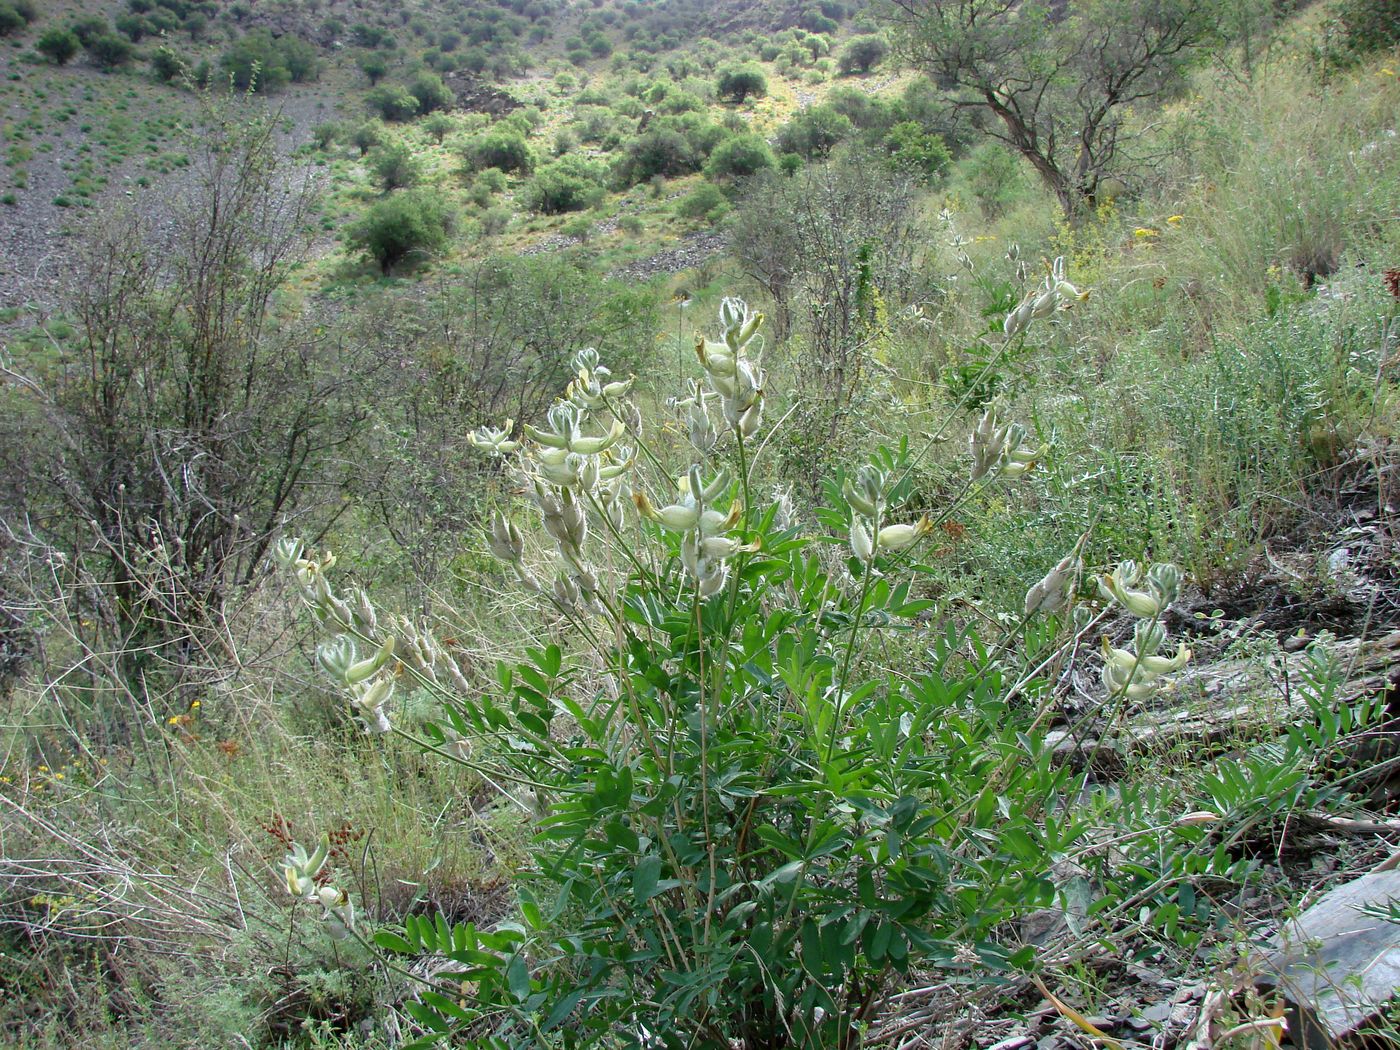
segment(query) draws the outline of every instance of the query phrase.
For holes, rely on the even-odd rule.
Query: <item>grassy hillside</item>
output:
[[[1024,159],[948,115],[938,87],[888,58],[842,73],[850,42],[883,30],[850,5],[704,3],[156,5],[98,14],[181,19],[165,31],[191,82],[153,80],[154,40],[115,71],[37,58],[38,36],[92,9],[48,8],[0,47],[8,177],[0,401],[0,1041],[19,1047],[395,1047],[449,1027],[443,1046],[801,1046],[1186,1045],[1203,1015],[1221,1050],[1253,1048],[1281,1007],[1252,987],[1262,939],[1325,886],[1370,869],[1393,850],[1393,661],[1400,594],[1392,522],[1400,284],[1400,55],[1340,46],[1355,5],[1314,5],[1193,67],[1183,91],[1127,113],[1121,179],[1072,222]],[[199,65],[295,36],[285,83],[240,99],[198,90]],[[755,71],[765,90],[735,99],[733,74]]]

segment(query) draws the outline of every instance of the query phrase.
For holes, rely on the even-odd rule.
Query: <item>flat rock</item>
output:
[[[1335,888],[1271,938],[1270,951],[1255,982],[1259,987],[1279,989],[1297,1010],[1303,1031],[1293,1030],[1294,1043],[1307,1046],[1333,1044],[1364,1026],[1400,989],[1400,925],[1361,912],[1366,905],[1384,909],[1400,898],[1400,870],[1375,871]]]

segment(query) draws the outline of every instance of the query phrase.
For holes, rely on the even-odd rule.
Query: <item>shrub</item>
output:
[[[843,74],[866,73],[885,58],[890,48],[884,38],[878,35],[868,35],[852,38],[843,50],[839,60],[839,68]]]
[[[1006,211],[1027,192],[1027,179],[1019,156],[1000,144],[989,142],[977,147],[965,160],[962,173],[973,195],[986,215],[995,216]]]
[[[386,192],[411,186],[417,183],[421,175],[421,164],[409,147],[404,142],[395,142],[378,148],[369,158],[368,166],[372,174],[381,187]]]
[[[245,35],[231,45],[220,58],[220,66],[239,90],[276,91],[290,83],[293,78],[277,41],[265,30],[258,30]]]
[[[735,135],[719,144],[711,154],[705,168],[707,176],[712,179],[741,179],[775,166],[776,160],[772,151],[762,136],[755,133]]]
[[[941,177],[946,171],[951,161],[951,154],[941,136],[924,128],[921,124],[913,121],[906,121],[893,125],[884,142],[892,163],[897,168],[909,171],[926,181],[932,181]]]
[[[417,113],[421,115],[441,110],[451,109],[455,102],[455,97],[439,74],[425,70],[418,73],[408,85],[407,91],[417,99]]]
[[[440,145],[447,134],[451,132],[455,126],[454,121],[445,113],[439,112],[431,115],[423,123],[424,130]]]
[[[364,217],[350,229],[349,244],[372,258],[386,275],[397,265],[410,258],[430,256],[445,247],[451,227],[451,215],[439,196],[431,192],[417,190],[393,193],[372,206]]]
[[[163,83],[169,83],[178,79],[182,79],[190,74],[189,66],[180,55],[167,45],[161,45],[151,53],[150,64],[152,73],[157,80]]]
[[[320,75],[320,62],[315,46],[297,35],[288,33],[276,39],[279,58],[293,83],[302,83],[315,81]]]
[[[768,87],[765,75],[759,66],[749,64],[727,67],[719,72],[716,82],[717,93],[722,98],[741,103],[750,97],[761,97],[767,94]]]
[[[1400,13],[1392,0],[1344,0],[1336,9],[1336,16],[1343,29],[1343,45],[1355,54],[1364,54],[1393,47],[1400,43]]]
[[[36,50],[56,65],[64,65],[74,57],[81,48],[81,43],[76,35],[71,30],[53,26],[40,35],[35,44]]]
[[[498,205],[483,210],[478,218],[481,233],[486,236],[495,236],[504,232],[509,226],[513,216],[510,209],[502,205]]]
[[[369,151],[378,146],[384,141],[385,133],[383,126],[375,122],[371,121],[360,125],[351,135],[350,141],[359,151],[363,158]]]
[[[312,142],[318,150],[325,151],[331,148],[340,137],[344,129],[336,122],[324,122],[315,126],[312,130]]]
[[[605,172],[600,162],[576,155],[569,155],[542,168],[525,187],[522,196],[522,201],[529,210],[548,215],[579,211],[592,206],[603,196]]]
[[[690,173],[698,169],[700,161],[691,143],[681,132],[669,127],[656,127],[625,143],[623,156],[617,161],[616,174],[619,182],[626,187],[658,177],[673,177]]]
[[[897,974],[960,955],[1000,974],[1031,963],[1035,951],[999,935],[1009,924],[1057,899],[1051,866],[1089,833],[1089,818],[1041,819],[1075,790],[1077,772],[1054,761],[1041,704],[1014,698],[1042,651],[1062,643],[1066,620],[1032,608],[1043,643],[1010,636],[994,662],[975,633],[952,626],[918,635],[930,658],[917,672],[889,666],[870,640],[889,630],[914,633],[934,601],[915,596],[925,568],[908,557],[935,528],[907,480],[918,456],[885,450],[829,490],[820,532],[789,521],[777,505],[749,487],[747,449],[761,441],[764,375],[757,362],[759,319],[737,300],[724,300],[719,338],[698,344],[705,377],[684,404],[696,460],[657,488],[658,508],[637,476],[601,457],[638,411],[592,349],[573,356],[574,381],[539,431],[553,448],[523,451],[531,539],[499,509],[490,528],[490,548],[561,629],[581,639],[574,655],[552,640],[501,664],[490,687],[469,688],[453,655],[414,647],[400,668],[366,598],[335,592],[324,558],[289,540],[277,552],[329,633],[319,658],[370,730],[413,736],[389,718],[394,679],[440,683],[441,717],[422,729],[427,743],[495,781],[532,787],[518,803],[539,819],[530,874],[520,877],[521,921],[492,929],[421,915],[376,940],[395,954],[446,953],[473,981],[472,1011],[441,995],[416,1014],[438,1033],[456,1029],[492,1046],[542,1045],[556,1030],[568,1045],[654,1045],[830,1048],[860,1046],[883,989]],[[1031,451],[988,416],[974,438],[971,484],[1002,484],[1023,472]],[[517,447],[509,428],[484,427],[472,436],[477,447],[503,455]],[[543,583],[532,573],[538,542],[563,569]],[[1073,569],[1042,585],[1060,610]],[[644,527],[630,527],[634,488]]]
[[[138,43],[148,32],[150,27],[146,19],[138,15],[131,14],[117,16],[113,23],[116,30],[134,43]]]
[[[105,19],[99,16],[86,16],[76,20],[71,24],[70,29],[78,39],[81,45],[85,48],[97,37],[111,32],[110,26]]]
[[[777,146],[781,152],[798,154],[809,159],[816,156],[825,156],[837,144],[851,135],[854,129],[851,120],[829,105],[823,104],[810,107],[780,129],[777,136]]]
[[[0,37],[6,37],[26,27],[26,21],[12,5],[7,3],[0,3]]]
[[[133,45],[127,40],[114,34],[105,33],[91,38],[85,46],[89,59],[98,67],[105,70],[116,69],[129,63],[134,53]]]
[[[501,171],[527,174],[532,170],[534,163],[533,152],[523,135],[506,129],[497,129],[467,142],[464,151],[464,158],[471,170],[478,171],[489,168],[495,168]]]
[[[675,208],[676,214],[683,218],[694,221],[705,220],[713,223],[728,210],[728,202],[723,193],[715,186],[709,183],[704,183],[678,202]]]
[[[418,112],[419,100],[403,86],[395,85],[379,85],[371,90],[366,96],[365,101],[370,110],[384,120],[394,122],[410,121]]]
[[[358,66],[361,71],[368,79],[372,87],[378,84],[381,79],[387,75],[389,67],[388,60],[384,55],[374,52],[369,52],[361,55],[358,61]]]

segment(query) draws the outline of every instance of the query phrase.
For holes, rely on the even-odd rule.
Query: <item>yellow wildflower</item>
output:
[[[1145,239],[1155,237],[1159,235],[1159,231],[1153,228],[1139,227],[1134,230],[1134,237],[1141,239]]]
[[[1182,223],[1184,216],[1177,214],[1167,217],[1167,223],[1173,226],[1176,226]]]

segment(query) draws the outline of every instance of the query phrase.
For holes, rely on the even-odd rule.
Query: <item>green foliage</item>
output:
[[[592,159],[577,155],[570,155],[541,168],[522,190],[522,201],[529,210],[551,215],[582,210],[596,204],[603,195],[606,172],[602,164]]]
[[[1022,162],[1016,154],[998,143],[988,142],[975,149],[966,159],[962,172],[974,197],[985,214],[991,216],[1002,214],[1026,194],[1027,181]]]
[[[411,120],[419,112],[419,100],[405,86],[381,84],[370,91],[365,97],[365,102],[370,111],[385,121],[400,122]]]
[[[626,143],[623,154],[614,165],[614,176],[621,185],[629,186],[658,177],[673,177],[697,171],[703,159],[687,136],[670,126],[653,128]]]
[[[130,62],[134,54],[134,48],[128,40],[110,33],[104,33],[92,37],[83,45],[89,58],[98,68],[109,71],[125,66]]]
[[[704,183],[677,202],[675,210],[680,217],[694,221],[706,221],[712,223],[722,217],[729,207],[728,200],[717,187],[709,183]]]
[[[451,226],[451,213],[437,194],[421,190],[410,190],[393,193],[371,206],[365,216],[349,230],[348,242],[352,247],[362,251],[375,261],[386,275],[400,263],[431,257],[446,246]]]
[[[464,146],[463,155],[470,171],[478,171],[491,168],[528,175],[534,166],[534,154],[524,136],[518,132],[502,128],[498,128],[471,140]]]
[[[78,18],[69,27],[85,49],[89,45],[90,41],[101,35],[110,33],[111,29],[107,21],[99,16],[91,15]]]
[[[941,136],[928,130],[915,121],[903,121],[891,127],[885,139],[885,145],[890,155],[891,162],[895,167],[913,172],[925,181],[932,182],[942,177],[946,172],[951,161],[951,154]]]
[[[220,57],[220,66],[239,90],[276,91],[290,83],[314,80],[319,74],[319,62],[314,46],[293,34],[274,37],[267,30],[255,30],[235,41]]]
[[[359,68],[369,81],[372,87],[378,84],[388,72],[389,68],[388,59],[380,52],[367,52],[360,56],[357,63]]]
[[[1097,203],[1101,185],[1114,174],[1134,130],[1123,117],[1125,108],[1140,109],[1181,89],[1190,68],[1219,38],[1223,12],[1234,5],[1221,0],[1130,0],[1072,5],[1059,12],[1050,4],[1005,5],[985,0],[915,0],[892,12],[905,56],[952,94],[960,113],[996,122],[996,135],[1028,160],[1059,203],[1065,216],[1080,222]]]
[[[0,3],[0,37],[9,36],[25,28],[29,21],[10,3]]]
[[[385,129],[380,123],[370,121],[362,124],[354,130],[350,138],[351,143],[359,150],[361,156],[367,155],[370,151],[384,142],[385,138]]]
[[[423,122],[423,128],[433,138],[436,143],[441,144],[448,133],[454,129],[455,125],[451,117],[444,113],[434,113]]]
[[[794,153],[808,159],[825,156],[839,143],[853,134],[854,128],[852,121],[827,103],[809,107],[782,127],[777,134],[776,145],[781,153]]]
[[[52,26],[39,36],[35,43],[36,50],[56,65],[64,65],[74,57],[81,47],[81,43],[76,35],[71,30],[56,26]]]
[[[191,70],[183,58],[172,48],[167,45],[161,45],[151,53],[150,64],[153,76],[160,82],[167,83],[182,79],[191,75]]]
[[[725,67],[717,74],[716,89],[721,98],[740,103],[752,97],[762,97],[767,94],[768,88],[766,77],[760,67],[751,64]]]
[[[866,73],[881,62],[889,52],[889,46],[884,37],[877,35],[866,35],[852,38],[843,50],[839,60],[839,68],[843,74]]]
[[[415,185],[420,179],[422,166],[414,152],[406,143],[399,141],[379,147],[368,157],[368,167],[381,188],[386,192]]]
[[[580,499],[607,508],[617,471],[595,483],[534,475],[544,525],[568,560],[550,605],[579,631],[585,653],[570,659],[552,642],[500,663],[492,689],[444,693],[444,721],[424,727],[428,745],[451,754],[456,740],[489,741],[493,775],[534,799],[536,867],[519,885],[522,922],[491,931],[421,915],[373,938],[388,953],[443,953],[475,990],[469,1006],[432,991],[409,1009],[435,1040],[472,1025],[474,1038],[520,1047],[661,1038],[664,1045],[846,1046],[859,1037],[885,981],[914,968],[973,957],[991,975],[1029,963],[1033,950],[1008,947],[997,928],[1056,899],[1051,867],[1086,829],[1062,804],[1078,790],[1076,774],[1055,760],[1034,705],[1013,702],[1010,687],[1030,661],[1004,669],[975,636],[954,627],[921,634],[916,621],[933,603],[914,594],[915,569],[901,555],[932,523],[884,525],[908,518],[910,452],[884,449],[860,471],[860,504],[851,485],[832,484],[822,525],[854,535],[868,513],[880,537],[838,568],[817,552],[831,540],[782,521],[749,492],[745,442],[759,427],[757,391],[725,377],[754,378],[749,357],[759,322],[741,303],[725,300],[722,339],[701,344],[732,442],[688,469],[689,496],[659,510],[639,494],[640,531],[604,509],[593,541]],[[551,409],[545,440],[583,447],[627,388],[612,386],[595,350],[576,354],[570,400]],[[922,648],[926,665],[913,675],[855,658],[876,631]],[[519,530],[497,518],[491,546],[537,594]],[[333,610],[334,592],[317,580],[319,561],[292,542],[281,555],[305,574],[308,600]],[[374,628],[330,612],[326,622],[374,641]],[[690,432],[702,451],[719,437],[692,412]],[[483,428],[475,440],[496,448],[510,435]],[[605,583],[592,565],[621,567]],[[607,669],[607,686],[589,668]]]
[[[746,178],[775,166],[776,160],[765,139],[757,134],[750,133],[736,135],[723,141],[710,155],[705,168],[708,178],[735,180]]]
[[[417,113],[421,115],[451,108],[455,101],[454,95],[437,73],[424,70],[414,76],[407,88],[408,92],[417,99]]]
[[[1335,17],[1343,29],[1342,43],[1345,48],[1355,54],[1362,55],[1394,47],[1400,43],[1400,11],[1388,0],[1343,0],[1335,9]]]

